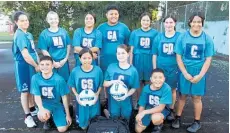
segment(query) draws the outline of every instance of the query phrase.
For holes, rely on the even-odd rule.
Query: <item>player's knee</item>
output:
[[[59,127],[57,128],[58,132],[63,132],[67,131],[68,127],[66,126],[64,127]]]
[[[192,99],[193,103],[201,103],[201,96],[193,96]]]
[[[144,130],[145,130],[146,127],[144,126],[140,126],[137,122],[135,125],[135,131],[136,133],[140,133]]]
[[[180,100],[184,100],[185,101],[187,97],[187,95],[180,95],[179,99],[180,97]]]
[[[151,115],[151,119],[153,124],[156,125],[163,123],[164,117],[161,113],[159,113]]]

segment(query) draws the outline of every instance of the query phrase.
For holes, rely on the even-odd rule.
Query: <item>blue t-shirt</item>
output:
[[[182,60],[185,66],[193,67],[202,68],[203,65],[206,59],[206,57],[210,57],[214,55],[215,54],[214,49],[214,44],[211,38],[206,33],[202,31],[201,35],[197,37],[192,36],[189,31],[186,31],[186,32],[180,35],[177,40],[175,49],[174,49],[176,54],[178,54],[182,56]]]
[[[101,48],[102,42],[102,35],[100,31],[96,29],[95,29],[89,34],[87,34],[84,30],[84,28],[79,28],[74,31],[73,40],[73,44],[71,45],[76,46],[78,46],[84,48],[90,48],[94,47]]]
[[[62,104],[61,101],[61,97],[70,93],[70,91],[64,79],[56,73],[52,73],[54,74],[48,79],[44,79],[41,73],[36,73],[38,74],[33,75],[31,83],[31,94],[38,96],[41,96],[43,105],[44,104],[47,105],[54,107],[58,106]]]
[[[154,41],[153,50],[153,54],[156,55],[157,55],[157,64],[166,65],[177,65],[176,56],[175,52],[174,51],[176,41],[180,34],[179,32],[175,32],[174,36],[169,38],[165,36],[165,32],[158,34]]]
[[[93,69],[91,71],[87,72],[83,71],[81,67],[82,66],[76,66],[72,71],[69,78],[68,83],[69,86],[75,88],[78,94],[83,90],[89,89],[96,93],[98,91],[99,87],[102,87],[103,85],[103,74],[101,68],[97,66],[93,66]]]
[[[29,53],[32,57],[34,61],[37,61],[36,50],[35,52],[35,47],[32,34],[28,32],[26,33],[21,30],[22,29],[17,29],[14,35],[12,49],[13,54],[15,62],[16,61],[25,61],[21,53],[21,51],[25,48],[27,49]]]
[[[160,105],[161,104],[166,104],[164,105],[171,104],[172,102],[172,95],[171,88],[167,83],[163,83],[162,87],[158,90],[151,90],[150,85],[148,85],[144,86],[144,87],[141,93],[138,104],[146,109],[150,109]]]
[[[66,30],[62,28],[59,28],[57,32],[52,32],[47,29],[43,30],[39,37],[38,44],[38,48],[40,48],[42,50],[47,50],[54,61],[59,61],[65,58],[67,53],[67,45],[70,45],[71,41],[69,36]]]
[[[144,31],[140,28],[135,30],[131,33],[129,41],[129,45],[130,45],[134,47],[133,54],[152,54],[152,46],[153,48],[154,39],[158,33],[156,30],[151,28],[150,30],[146,31]]]
[[[119,80],[123,81],[126,86],[130,89],[135,88],[133,89],[138,89],[140,86],[139,82],[139,78],[138,73],[136,69],[133,65],[130,65],[130,67],[126,69],[124,69],[120,68],[119,64],[117,63],[113,63],[109,65],[105,73],[105,79],[106,81],[115,80]]]
[[[130,32],[129,28],[123,23],[119,22],[116,25],[112,26],[108,25],[108,23],[106,22],[98,26],[98,30],[100,30],[102,34],[102,44],[101,55],[116,55],[117,46],[121,44],[128,44],[128,43]]]

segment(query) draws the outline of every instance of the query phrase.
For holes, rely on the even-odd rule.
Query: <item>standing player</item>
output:
[[[38,117],[40,121],[44,122],[49,119],[49,118],[52,114],[54,122],[59,132],[65,132],[71,124],[72,120],[70,116],[68,105],[67,94],[71,93],[70,92],[68,87],[64,79],[56,73],[52,71],[53,69],[53,62],[52,58],[48,56],[43,56],[45,57],[42,57],[40,62],[39,65],[41,71],[42,72],[37,74],[32,77],[31,88],[31,93],[35,95],[35,101],[39,108]],[[62,105],[61,100],[62,98],[63,103]]]
[[[155,38],[153,48],[153,68],[160,68],[164,71],[166,79],[166,83],[172,88],[172,92],[173,100],[172,105],[170,105],[170,115],[166,118],[171,121],[172,120],[175,118],[173,113],[174,111],[174,107],[176,100],[176,91],[178,80],[178,68],[176,60],[176,55],[174,52],[175,44],[177,39],[180,34],[180,33],[175,31],[176,20],[175,18],[171,16],[168,16],[163,19],[164,24],[165,32],[158,34],[159,35]]]
[[[46,21],[49,23],[50,27],[42,31],[42,32],[39,37],[38,44],[38,46],[41,50],[44,56],[45,55],[49,56],[53,59],[54,63],[54,71],[58,73],[61,76],[67,81],[70,73],[68,59],[71,46],[70,43],[70,38],[66,30],[62,28],[59,27],[59,17],[57,13],[52,11],[51,11],[47,13]]]
[[[15,27],[15,31],[12,48],[13,55],[15,63],[15,75],[17,88],[18,90],[21,94],[21,101],[22,107],[26,116],[24,121],[28,128],[29,127],[35,127],[36,125],[31,115],[36,115],[37,112],[34,106],[34,102],[33,97],[29,92],[30,92],[30,87],[31,79],[32,75],[36,73],[36,71],[39,71],[39,67],[37,63],[39,62],[39,59],[37,54],[35,50],[35,47],[32,34],[26,31],[29,27],[29,23],[27,15],[23,12],[19,11],[14,14],[14,20],[17,27]]]
[[[163,126],[163,122],[166,117],[169,113],[169,110],[166,109],[166,105],[172,103],[172,98],[171,87],[166,83],[165,82],[165,78],[163,70],[159,68],[153,70],[151,77],[151,83],[143,88],[139,101],[139,109],[138,113],[136,117],[136,124],[135,129],[137,133],[141,133],[144,129],[145,130],[148,125],[152,122],[154,126],[153,132],[151,133],[160,133],[161,129]]]
[[[83,130],[87,129],[90,119],[96,116],[96,115],[100,115],[100,105],[99,96],[103,83],[103,74],[100,68],[101,67],[95,66],[97,65],[92,65],[93,58],[93,54],[92,51],[87,48],[83,48],[79,53],[80,60],[82,65],[75,67],[72,71],[70,75],[68,83],[70,87],[71,87],[73,92],[76,97],[77,102],[76,107],[76,121]],[[95,93],[97,101],[96,99],[95,103],[91,106],[85,106],[81,105],[81,102],[79,102],[79,94],[84,90],[91,90]]]
[[[130,36],[130,31],[128,27],[125,24],[118,21],[119,17],[119,12],[118,7],[114,5],[111,5],[107,7],[106,12],[106,16],[108,20],[108,21],[98,26],[98,30],[100,30],[102,34],[102,46],[100,56],[100,66],[103,72],[105,72],[109,64],[117,62],[116,53],[116,52],[118,45],[123,44],[128,44],[129,34]]]
[[[206,88],[206,77],[205,75],[208,70],[210,66],[212,57],[214,54],[214,44],[212,40],[202,29],[204,22],[204,18],[202,14],[198,12],[192,15],[189,19],[188,24],[190,29],[181,35],[179,37],[176,44],[175,50],[177,58],[177,62],[180,70],[181,71],[179,81],[179,90],[180,94],[176,116],[176,120],[172,123],[172,127],[176,128],[180,128],[180,118],[186,101],[187,95],[191,95],[194,107],[194,122],[187,129],[187,131],[192,132],[197,132],[201,127],[200,120],[202,109],[202,103],[201,99],[203,95],[204,96]]]
[[[123,98],[121,98],[121,101],[116,101],[111,95],[110,93],[108,96],[108,100],[109,112],[112,118],[120,117],[121,116],[127,120],[129,121],[131,115],[132,109],[132,100],[131,95],[135,92],[138,87],[139,89],[139,80],[138,73],[135,67],[134,66],[129,64],[128,61],[130,49],[131,48],[126,45],[122,44],[123,45],[119,45],[117,49],[117,60],[120,62],[110,64],[105,73],[104,87],[107,87],[109,93],[109,89],[108,87],[111,87],[114,83],[120,82],[124,84],[128,87],[128,94],[123,96]]]
[[[151,20],[152,22],[151,16],[149,13],[145,12],[146,13],[142,13],[140,17],[141,23],[141,28],[139,28],[133,31],[131,34],[130,38],[129,43],[131,46],[131,59],[130,57],[131,64],[133,64],[137,69],[139,75],[139,79],[141,84],[139,89],[137,91],[137,95],[136,100],[138,100],[142,89],[144,85],[145,85],[149,82],[151,74],[152,69],[153,71],[152,58],[152,50],[154,39],[157,34],[157,32],[156,30],[151,28]]]
[[[94,26],[96,22],[96,18],[95,14],[91,13],[87,13],[85,16],[85,27],[76,29],[74,32],[73,39],[74,52],[76,62],[76,66],[80,65],[81,64],[79,59],[79,55],[78,55],[80,51],[84,48],[89,48],[93,53],[93,65],[97,65],[98,63],[98,54],[100,47],[101,49],[102,41],[102,36],[100,31],[96,29],[94,29]]]

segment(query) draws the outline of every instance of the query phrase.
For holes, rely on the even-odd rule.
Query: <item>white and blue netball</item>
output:
[[[128,89],[126,85],[121,83],[114,83],[111,87],[110,89],[110,93],[113,98],[118,101],[120,101],[123,96],[127,95],[128,91]]]
[[[86,106],[92,106],[96,101],[97,100],[96,97],[95,93],[91,90],[82,90],[80,94],[79,95],[79,101],[81,105]]]

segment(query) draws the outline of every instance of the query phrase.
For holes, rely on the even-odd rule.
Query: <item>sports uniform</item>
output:
[[[47,29],[43,30],[39,37],[38,43],[38,47],[42,50],[47,50],[53,60],[56,62],[58,62],[65,58],[67,53],[67,45],[70,45],[71,43],[70,38],[66,30],[62,28],[59,28],[57,32],[52,32]],[[58,73],[61,76],[67,81],[69,76],[70,71],[69,68],[69,64],[67,60],[66,62],[62,67],[57,69],[55,68],[54,67],[53,71]]]
[[[84,30],[84,28],[79,28],[74,31],[73,42],[73,44],[72,44],[75,48],[76,46],[84,48],[89,48],[89,49],[93,47],[101,48],[102,44],[102,35],[100,31],[96,29],[94,29],[91,33],[87,34]],[[81,63],[79,59],[79,55],[75,53],[74,55],[76,62],[76,66],[80,65]],[[98,60],[93,60],[93,65],[97,65]]]
[[[178,68],[176,59],[176,55],[174,51],[175,45],[176,42],[178,37],[180,34],[179,32],[175,32],[174,36],[169,38],[165,36],[165,32],[161,33],[160,32],[156,38],[155,37],[153,48],[153,54],[156,55],[157,55],[157,68],[160,68],[164,70],[165,78],[166,76],[166,80],[165,82],[172,88],[177,88],[178,78]]]
[[[115,80],[119,80],[123,81],[126,86],[127,86],[129,90],[132,89],[136,89],[140,87],[138,73],[135,67],[131,65],[130,67],[126,69],[120,68],[119,64],[117,63],[111,63],[105,73],[105,81]],[[121,101],[117,101],[111,96],[110,92],[110,88],[107,89],[109,95],[108,96],[108,105],[110,114],[112,118],[119,117],[121,116],[128,120],[130,118],[132,110],[132,99],[131,97],[127,97],[125,100]]]
[[[155,29],[151,29],[148,31],[144,31],[140,28],[133,31],[130,36],[129,45],[133,46],[134,47],[133,52],[133,65],[136,67],[139,74],[140,81],[141,80],[149,81],[153,67],[152,60],[152,50],[154,39],[157,34],[157,32]]]
[[[143,89],[138,103],[140,107],[141,106],[145,108],[145,110],[154,108],[155,107],[160,105],[158,104],[171,104],[172,102],[172,97],[171,88],[167,83],[163,83],[162,87],[158,90],[152,90],[150,87],[150,85],[146,85]],[[148,126],[151,121],[151,115],[153,114],[147,114],[149,115],[145,115],[142,119],[142,123],[144,126]],[[161,113],[164,115],[164,120],[169,113],[169,110],[165,108]]]
[[[87,72],[83,71],[81,67],[82,66],[78,66],[74,68],[71,73],[68,81],[68,85],[73,88],[75,88],[77,93],[80,94],[82,90],[86,90],[90,89],[91,90],[95,93],[97,93],[98,89],[103,86],[103,75],[101,69],[97,66],[93,66],[93,68],[91,71]],[[83,128],[87,127],[89,123],[89,120],[97,115],[100,115],[100,101],[98,97],[98,100],[95,105],[89,106],[82,106],[77,103],[76,106],[76,122],[80,124],[78,125]]]
[[[100,30],[102,34],[102,47],[100,53],[100,67],[104,73],[109,65],[109,64],[118,62],[117,59],[116,54],[117,46],[121,44],[128,44],[129,34],[130,36],[130,31],[128,27],[123,23],[119,22],[116,25],[112,26],[108,25],[108,23],[106,22],[98,26],[98,30]]]
[[[211,38],[206,33],[202,31],[201,35],[197,37],[192,36],[189,31],[186,31],[186,32],[180,35],[176,43],[175,52],[177,54],[182,56],[182,60],[187,71],[191,76],[194,76],[199,74],[202,68],[207,57],[210,57],[214,55],[214,44]],[[203,96],[205,94],[206,80],[206,76],[203,76],[201,80],[198,83],[194,84],[187,80],[182,73],[180,73],[179,78],[179,89],[180,93],[185,95],[187,94]]]
[[[53,117],[54,122],[57,127],[67,126],[66,117],[66,116],[63,104],[61,102],[61,97],[70,93],[70,91],[64,79],[56,73],[54,72],[52,76],[48,79],[44,79],[44,78],[41,73],[38,73],[32,77],[31,88],[31,93],[35,95],[36,96],[41,96],[42,102],[43,107],[49,110]]]
[[[12,48],[13,55],[15,63],[15,75],[17,88],[19,92],[29,92],[30,86],[31,78],[36,72],[33,66],[32,66],[25,61],[22,55],[21,51],[25,48],[26,48],[31,56],[35,62],[37,62],[37,58],[36,54],[35,47],[32,34],[28,32],[26,33],[21,30],[22,29],[17,29],[14,36]]]

